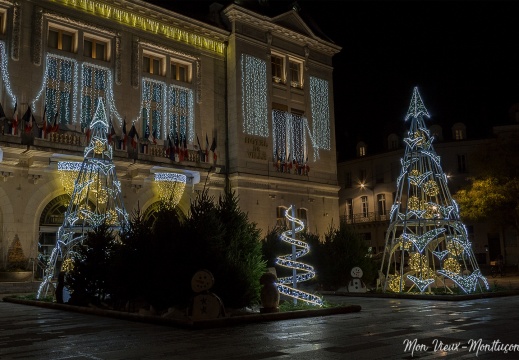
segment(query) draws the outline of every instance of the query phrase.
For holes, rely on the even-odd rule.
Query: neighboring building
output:
[[[0,0],[0,100],[4,113],[0,138],[0,174],[3,180],[0,190],[0,268],[11,242],[18,235],[26,256],[35,259],[40,254],[48,254],[55,247],[56,233],[68,205],[71,180],[57,165],[66,161],[81,161],[97,99],[102,98],[113,129],[114,161],[128,214],[140,207],[146,218],[152,218],[160,199],[153,175],[158,172],[172,172],[187,175],[187,186],[176,208],[180,216],[188,216],[190,203],[205,186],[216,200],[228,184],[237,194],[240,206],[266,235],[269,230],[285,221],[283,210],[293,204],[297,209],[297,216],[307,224],[311,232],[323,235],[331,225],[339,222],[336,148],[335,140],[332,68],[332,57],[342,49],[312,29],[294,8],[272,17],[232,4],[225,7],[212,6],[214,25],[137,0],[21,1]]]
[[[375,154],[366,153],[367,144],[361,141],[357,145],[356,157],[338,163],[338,172],[341,219],[352,225],[364,238],[374,253],[384,252],[386,233],[389,223],[389,212],[394,201],[397,188],[396,181],[401,169],[400,159],[404,156],[403,135],[393,133],[387,136],[387,143],[382,146],[385,150]],[[435,137],[433,148],[440,157],[441,166],[448,179],[448,186],[452,196],[467,183],[467,178],[472,175],[471,170],[476,150],[493,142],[499,142],[503,136],[519,136],[519,123],[515,119],[511,124],[493,127],[492,134],[474,139],[468,138],[466,125],[458,122],[452,125],[450,134],[444,134],[442,127],[437,124],[429,125],[434,121],[426,119],[425,123],[429,130]],[[473,250],[479,264],[487,264],[496,259],[499,254],[506,254],[506,264],[515,265],[519,262],[518,234],[513,228],[504,229],[489,223],[472,223],[464,220],[470,240],[473,244]]]

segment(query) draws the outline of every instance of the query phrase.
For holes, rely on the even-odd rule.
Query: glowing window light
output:
[[[323,303],[321,297],[296,289],[297,283],[303,282],[315,277],[315,272],[313,267],[304,263],[295,260],[308,253],[310,249],[308,244],[302,241],[295,239],[295,234],[304,230],[304,222],[294,217],[289,214],[293,207],[291,206],[285,211],[285,216],[289,222],[294,223],[294,230],[289,230],[285,231],[281,234],[280,239],[292,245],[293,249],[293,253],[277,257],[276,264],[287,268],[293,269],[293,276],[278,278],[278,282],[277,287],[281,294],[315,305],[322,306]],[[291,287],[285,284],[291,284]]]
[[[11,88],[10,80],[8,70],[8,63],[5,43],[2,41],[0,41],[0,67],[3,84],[11,100],[13,108],[16,102],[16,98]]]
[[[241,59],[241,70],[242,76],[241,80],[242,86],[242,100],[243,132],[246,134],[267,137],[269,136],[268,122],[267,95],[267,67],[265,61],[246,54],[242,54]]]
[[[225,45],[223,42],[211,39],[207,37],[194,34],[162,22],[148,18],[140,14],[131,12],[101,1],[91,0],[53,0],[67,6],[78,8],[100,17],[113,20],[128,26],[135,27],[152,34],[165,36],[174,40],[184,42],[196,47],[204,48],[219,54],[224,54]]]
[[[185,175],[176,173],[155,173],[155,182],[157,183],[159,191],[159,197],[163,204],[169,208],[174,208],[178,203],[183,195],[187,178]]]
[[[315,138],[315,143],[316,147],[327,150],[330,150],[330,120],[329,97],[329,85],[328,81],[311,76],[310,77],[310,97],[312,120],[313,127],[312,128],[312,132]]]

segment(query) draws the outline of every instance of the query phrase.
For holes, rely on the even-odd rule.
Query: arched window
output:
[[[302,221],[303,221],[305,228],[306,229],[308,229],[308,220],[307,216],[308,214],[308,210],[305,208],[300,208],[298,209],[297,210],[297,218]]]
[[[277,226],[286,228],[287,224],[285,215],[287,208],[283,206],[278,206],[276,209],[276,217],[277,219],[276,224]]]

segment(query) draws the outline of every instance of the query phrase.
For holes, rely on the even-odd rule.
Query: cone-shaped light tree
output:
[[[128,222],[128,215],[123,204],[120,181],[117,179],[115,167],[112,158],[112,147],[107,140],[107,135],[109,128],[103,102],[100,97],[90,128],[91,137],[84,151],[84,162],[63,162],[58,164],[58,170],[78,175],[73,183],[70,201],[63,222],[56,235],[57,242],[49,258],[37,296],[39,298],[47,295],[56,273],[66,268],[67,260],[73,253],[73,247],[84,240],[88,232],[101,224],[106,223],[117,232]]]
[[[323,302],[321,298],[315,295],[297,289],[297,284],[312,279],[316,274],[313,267],[309,265],[297,260],[309,252],[310,248],[308,244],[296,238],[296,234],[300,232],[304,229],[304,224],[301,220],[296,218],[294,213],[295,211],[292,205],[285,211],[285,216],[291,225],[291,229],[284,231],[280,236],[281,240],[291,245],[293,251],[289,254],[278,256],[275,263],[280,266],[292,269],[292,276],[278,278],[277,285],[280,294],[293,298],[295,304],[299,300],[312,305],[322,306]]]
[[[478,290],[488,289],[488,282],[482,275],[475,258],[466,228],[460,219],[458,206],[451,196],[447,183],[447,177],[441,168],[440,157],[436,155],[432,145],[433,137],[425,126],[424,117],[431,117],[424,105],[416,86],[404,121],[410,121],[408,134],[404,141],[406,146],[404,156],[401,160],[401,171],[397,181],[396,195],[390,213],[390,223],[386,234],[385,247],[380,274],[382,292],[415,292],[419,293],[432,292],[433,287],[440,288],[452,293],[456,287],[465,293],[471,293]]]

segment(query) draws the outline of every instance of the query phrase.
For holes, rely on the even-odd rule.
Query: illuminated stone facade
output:
[[[58,163],[80,161],[89,137],[88,128],[98,99],[102,98],[110,124],[110,136],[114,149],[114,162],[128,213],[139,207],[151,219],[161,197],[154,176],[158,173],[178,173],[186,176],[186,187],[176,208],[181,216],[186,216],[195,193],[206,185],[216,198],[228,183],[238,196],[241,208],[265,233],[284,220],[282,209],[294,205],[298,210],[297,216],[306,222],[310,231],[321,235],[339,220],[333,101],[332,58],[341,47],[317,37],[294,9],[271,19],[234,4],[218,10],[227,27],[208,24],[141,1],[90,0],[20,1],[0,0],[0,103],[6,116],[1,120],[0,152],[0,227],[0,268],[11,241],[18,235],[26,255],[33,259],[50,251],[70,198],[58,171]]]

